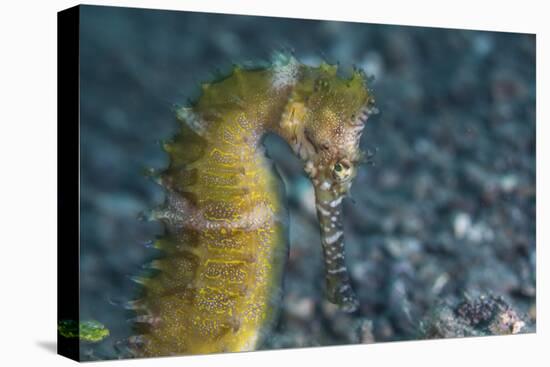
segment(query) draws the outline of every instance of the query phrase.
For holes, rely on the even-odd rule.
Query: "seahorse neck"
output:
[[[292,133],[289,130],[284,121],[288,119],[287,113],[289,102],[291,99],[292,88],[290,86],[278,90],[268,89],[258,97],[257,104],[253,106],[242,115],[237,115],[236,119],[242,119],[238,123],[242,130],[242,137],[256,149],[263,150],[262,142],[264,137],[268,134],[274,134],[278,136],[288,143],[292,148],[296,142],[292,137]]]

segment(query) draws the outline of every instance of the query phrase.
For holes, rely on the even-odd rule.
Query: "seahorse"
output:
[[[165,234],[153,243],[165,255],[149,264],[155,275],[135,278],[143,290],[142,298],[129,302],[128,307],[135,311],[134,326],[137,334],[128,339],[134,354],[139,357],[256,350],[260,347],[276,320],[282,295],[282,282],[288,251],[288,219],[284,188],[271,160],[266,156],[263,140],[267,134],[276,134],[286,141],[303,163],[305,172],[313,184],[324,259],[327,298],[345,311],[352,312],[358,308],[358,301],[352,288],[344,257],[342,201],[347,195],[365,154],[358,147],[366,120],[373,110],[374,98],[365,73],[357,67],[343,75],[338,66],[324,62],[317,66],[305,66],[290,54],[280,53],[265,67],[246,67],[235,65],[229,75],[214,82],[202,84],[200,97],[190,106],[176,108],[176,117],[181,123],[180,131],[163,146],[169,157],[169,167],[155,175],[156,181],[165,189],[166,202],[151,212],[149,217],[164,224]]]

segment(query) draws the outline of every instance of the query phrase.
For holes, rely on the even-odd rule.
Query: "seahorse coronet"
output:
[[[304,170],[314,186],[324,259],[327,298],[349,313],[358,308],[344,260],[342,205],[365,154],[358,147],[365,122],[373,110],[373,98],[366,75],[361,69],[353,68],[347,77],[339,74],[340,65],[323,62],[316,67],[302,64],[290,52],[275,52],[270,64],[249,66],[234,64],[228,74],[201,84],[200,96],[189,104],[172,108],[179,123],[178,133],[160,145],[170,159],[165,169],[148,173],[165,191],[165,202],[151,211],[149,218],[163,223],[164,233],[152,246],[164,254],[147,265],[146,273],[132,279],[142,286],[141,298],[125,305],[136,314],[132,321],[136,334],[128,344],[135,356],[154,356],[256,350],[268,336],[277,316],[282,295],[282,280],[288,253],[288,210],[285,204],[285,192],[280,179],[262,145],[264,136],[271,133],[281,136],[304,163]]]

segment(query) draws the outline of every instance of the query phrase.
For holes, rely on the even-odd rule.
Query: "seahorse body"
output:
[[[263,149],[262,140],[267,133],[279,134],[305,162],[305,168],[315,187],[325,260],[328,298],[350,312],[357,307],[344,264],[341,212],[341,202],[349,188],[362,155],[358,147],[360,134],[373,101],[363,73],[355,69],[350,78],[337,76],[337,67],[323,63],[318,67],[304,66],[291,56],[279,55],[275,62],[267,68],[249,69],[235,67],[229,76],[214,83],[202,85],[202,94],[193,106],[177,109],[177,117],[182,123],[181,131],[163,147],[170,157],[169,167],[158,175],[158,181],[166,190],[166,203],[151,213],[151,218],[162,221],[166,227],[165,235],[154,243],[166,256],[151,263],[158,274],[137,279],[143,286],[143,298],[129,303],[136,313],[135,328],[139,334],[129,339],[137,356],[153,356],[253,350],[261,344],[274,321],[281,295],[282,278],[288,251],[287,218],[283,187]]]

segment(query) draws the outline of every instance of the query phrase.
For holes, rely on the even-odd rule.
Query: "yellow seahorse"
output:
[[[365,74],[356,68],[349,77],[339,76],[336,65],[323,63],[317,67],[302,65],[291,55],[279,54],[268,67],[252,69],[235,66],[227,78],[202,86],[202,94],[192,106],[177,109],[177,118],[182,122],[181,131],[163,147],[170,157],[169,167],[158,175],[158,181],[166,190],[165,204],[151,212],[151,218],[164,223],[165,235],[153,244],[166,255],[150,264],[159,274],[135,279],[143,285],[143,297],[128,304],[136,312],[135,325],[136,334],[129,341],[136,356],[156,356],[254,350],[261,344],[274,321],[281,298],[282,277],[288,252],[287,215],[283,188],[270,160],[265,155],[262,140],[268,132],[281,136],[301,159],[314,187],[323,248],[328,299],[350,313],[358,307],[345,265],[342,217],[342,200],[348,192],[364,155],[359,148],[360,135],[374,102]]]

